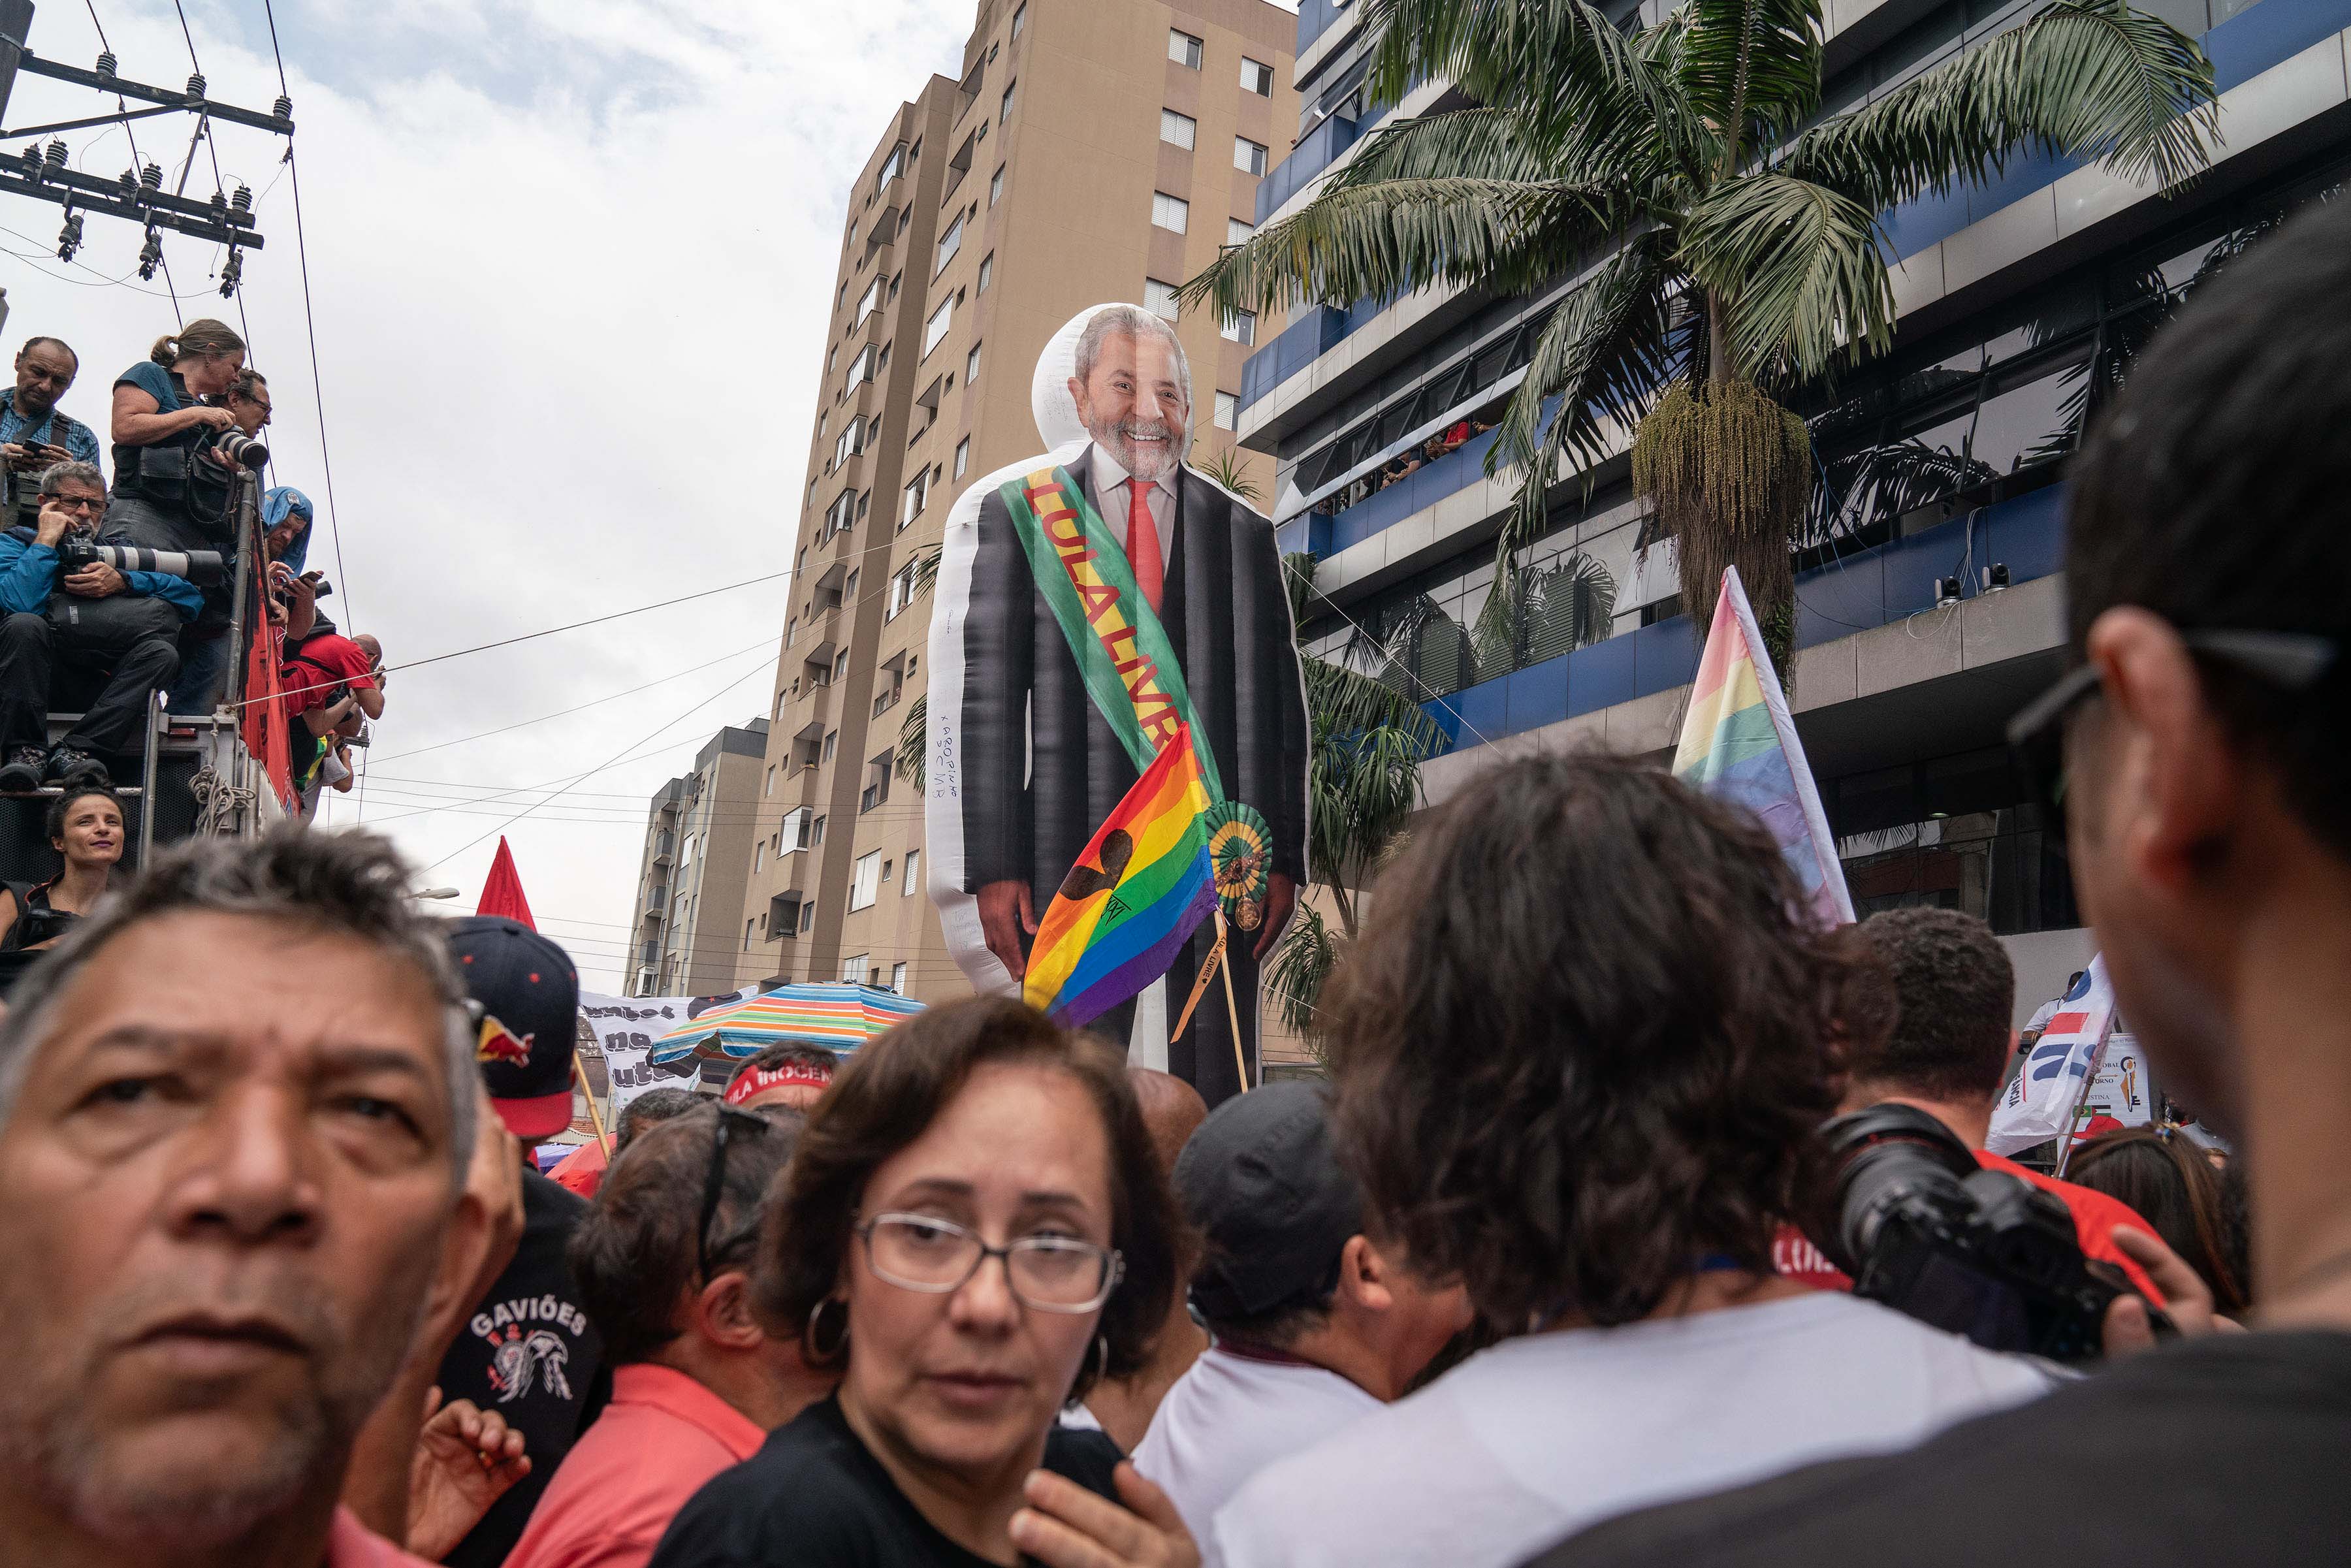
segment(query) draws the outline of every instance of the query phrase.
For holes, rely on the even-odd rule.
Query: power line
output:
[[[323,388],[317,340],[298,161],[290,139],[284,158],[290,178],[298,241],[298,251],[307,337],[313,372],[314,405],[319,427],[322,465],[330,528],[335,549],[338,576],[346,585],[346,604],[350,577],[341,549],[340,531],[340,511],[335,491],[323,399]],[[279,70],[283,78],[282,58]]]
[[[167,295],[172,307],[176,325],[183,329],[185,324],[184,316],[179,307],[180,297],[166,257],[162,255],[159,231],[157,236],[157,256],[164,276]],[[86,5],[104,52],[111,53],[110,44],[95,10],[94,0],[86,0]],[[143,167],[144,162],[137,146],[135,131],[126,120],[123,126],[132,156],[134,169]],[[118,110],[128,113],[127,103],[121,95],[117,94]]]
[[[789,577],[789,570],[664,601],[643,605],[579,622],[387,667],[385,673],[403,671],[631,616]]]

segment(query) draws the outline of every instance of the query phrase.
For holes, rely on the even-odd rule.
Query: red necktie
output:
[[[1153,486],[1149,482],[1131,478],[1127,483],[1131,495],[1126,552],[1139,589],[1155,613],[1161,610],[1164,588],[1164,571],[1160,538],[1149,501]]]

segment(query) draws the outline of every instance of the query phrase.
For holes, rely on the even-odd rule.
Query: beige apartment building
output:
[[[932,594],[925,580],[953,501],[975,478],[1041,449],[1029,402],[1033,365],[1050,336],[1087,305],[1134,300],[1174,316],[1173,290],[1248,232],[1261,177],[1289,152],[1299,113],[1290,83],[1297,15],[1259,0],[983,0],[957,80],[935,76],[887,120],[850,200],[757,804],[760,831],[740,841],[747,880],[729,984],[853,977],[935,1001],[967,992],[923,886],[924,803],[896,769],[902,746],[918,749]],[[1177,321],[1196,382],[1194,464],[1232,451],[1237,394],[1259,324],[1202,311]],[[1271,461],[1244,452],[1251,477],[1270,494]]]
[[[755,845],[763,828],[758,795],[768,744],[768,720],[758,716],[744,726],[724,727],[699,750],[693,772],[668,781],[651,800],[630,944],[627,994],[633,996],[708,995],[735,988],[747,938],[742,914]]]

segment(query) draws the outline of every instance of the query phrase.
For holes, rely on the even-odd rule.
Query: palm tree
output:
[[[1306,853],[1310,883],[1322,887],[1339,921],[1338,932],[1304,899],[1268,966],[1266,982],[1285,1025],[1320,1050],[1317,1007],[1324,984],[1338,964],[1343,939],[1353,940],[1360,925],[1360,889],[1396,841],[1422,799],[1418,768],[1435,750],[1439,737],[1436,726],[1412,697],[1387,682],[1302,652],[1309,723],[1311,830]],[[1311,590],[1312,557],[1301,552],[1283,559],[1296,618],[1302,622]]]
[[[2177,185],[2205,165],[2216,121],[2211,66],[2190,37],[2117,0],[2053,0],[2024,21],[1860,108],[1823,117],[1819,0],[1686,0],[1657,27],[1627,35],[1583,0],[1364,0],[1380,37],[1368,78],[1375,99],[1395,103],[1416,80],[1447,77],[1477,105],[1384,126],[1304,209],[1228,251],[1185,288],[1185,303],[1271,311],[1301,302],[1346,303],[1436,286],[1515,296],[1582,275],[1541,333],[1488,458],[1489,472],[1516,464],[1525,477],[1498,543],[1499,577],[1542,528],[1556,455],[1587,476],[1632,434],[1633,483],[1678,543],[1683,599],[1701,629],[1723,566],[1738,565],[1782,664],[1793,622],[1789,542],[1813,496],[1813,465],[1807,428],[1773,394],[1889,346],[1896,317],[1878,215],[1923,193],[1979,183],[2023,149],[2099,158],[2120,177]]]

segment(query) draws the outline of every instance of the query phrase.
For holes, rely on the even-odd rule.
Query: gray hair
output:
[[[1075,350],[1074,372],[1081,384],[1088,382],[1100,358],[1104,341],[1113,335],[1140,336],[1148,332],[1163,338],[1171,349],[1184,390],[1188,425],[1193,398],[1187,356],[1172,323],[1143,307],[1121,304],[1097,310],[1082,331]]]
[[[16,987],[0,1030],[0,1128],[9,1120],[39,1044],[47,1037],[60,995],[105,945],[132,927],[169,915],[194,911],[289,921],[360,938],[417,968],[432,988],[444,1023],[444,1057],[452,1112],[450,1159],[457,1190],[463,1189],[474,1150],[479,1097],[468,998],[434,920],[418,913],[408,896],[410,867],[386,839],[364,832],[329,833],[286,826],[253,842],[212,837],[193,839],[158,854],[130,887],[77,923]]]
[[[103,497],[109,492],[102,471],[94,465],[75,461],[67,461],[53,465],[40,473],[37,493],[44,497],[61,494],[64,485],[75,483],[94,486]]]

